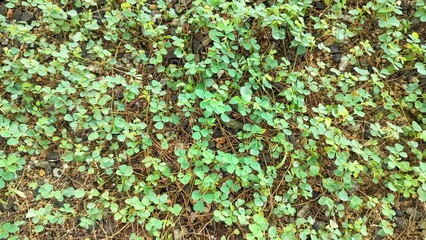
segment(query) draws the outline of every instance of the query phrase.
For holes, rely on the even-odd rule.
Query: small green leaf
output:
[[[240,88],[240,91],[241,97],[244,101],[249,102],[251,101],[253,92],[252,91],[250,88],[250,86],[244,86]]]
[[[19,140],[15,138],[9,138],[7,142],[8,145],[11,146],[18,145],[19,144]]]
[[[319,172],[320,168],[317,166],[310,166],[310,172],[312,176],[316,176]]]
[[[197,89],[193,92],[200,98],[204,98],[204,91],[201,89]]]
[[[158,219],[154,218],[153,219],[152,217],[147,225],[148,226],[147,228],[148,230],[153,228],[157,229],[161,229],[162,227],[162,221]]]
[[[416,68],[419,73],[423,75],[426,75],[426,73],[425,64],[420,62],[417,62],[415,65]]]
[[[421,132],[422,130],[421,126],[416,122],[414,121],[413,120],[412,124],[414,131]]]
[[[117,175],[124,176],[126,176],[127,177],[132,175],[133,171],[132,167],[130,166],[124,165],[120,165],[118,170],[117,171]]]
[[[201,135],[200,132],[194,132],[192,135],[193,139],[196,140],[200,140],[201,139]]]
[[[164,126],[163,122],[158,122],[154,124],[154,127],[159,130],[163,129],[164,127]]]
[[[194,211],[202,213],[203,211],[204,213],[204,203],[200,200],[196,202],[193,207],[194,209]]]
[[[110,210],[114,213],[116,213],[118,210],[118,204],[114,203],[111,203],[110,208]]]
[[[423,202],[426,202],[426,190],[423,190],[426,188],[425,186],[422,190],[422,188],[418,188],[418,191],[417,192],[419,196],[419,200]],[[424,185],[426,185],[425,183]]]
[[[394,16],[393,16],[389,18],[387,22],[392,26],[398,27],[400,25],[400,21]]]
[[[363,200],[357,196],[355,195],[353,196],[351,196],[350,205],[350,207],[354,209],[354,210],[358,210],[363,202]]]
[[[228,123],[226,122],[230,122],[230,118],[228,116],[228,114],[227,116],[224,112],[222,115],[221,113],[221,118],[223,122]]]
[[[44,229],[45,228],[41,225],[37,225],[34,230],[34,231],[38,233],[43,231]]]
[[[283,31],[276,26],[272,25],[274,26],[271,26],[272,33],[272,37],[276,40],[285,39],[285,31]]]
[[[192,192],[191,198],[196,201],[200,199],[201,199],[202,195],[198,190],[196,190]]]
[[[83,189],[76,189],[74,192],[74,197],[79,199],[84,197],[85,193],[85,190]]]
[[[346,191],[342,189],[338,194],[338,197],[343,201],[348,201],[349,197],[348,199],[348,195]]]
[[[222,1],[220,0],[207,0],[207,2],[210,6],[215,7],[219,6]]]
[[[96,132],[91,132],[93,133],[89,134],[88,139],[90,141],[92,141],[98,138],[99,136],[100,135]]]
[[[210,30],[209,33],[210,40],[211,39],[215,42],[219,43],[221,42],[219,38],[217,37],[222,36],[224,36],[223,33],[219,32],[215,30]]]
[[[214,195],[210,193],[206,193],[203,197],[203,199],[206,203],[211,204],[213,202],[214,196]]]
[[[298,55],[302,55],[306,53],[306,47],[298,45],[300,46],[297,47],[297,51],[296,54]]]
[[[181,213],[182,209],[182,206],[178,204],[174,204],[172,208],[170,208],[170,212],[176,216],[177,216]]]

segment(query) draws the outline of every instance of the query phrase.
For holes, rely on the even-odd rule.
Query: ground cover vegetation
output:
[[[426,121],[426,3],[422,0],[322,0],[229,1],[209,0],[98,0],[2,0],[0,6],[0,239],[386,239],[421,239],[425,238],[426,165],[425,161]]]

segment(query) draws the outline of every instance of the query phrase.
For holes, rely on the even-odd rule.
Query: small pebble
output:
[[[65,202],[63,201],[53,201],[54,206],[58,208],[62,208],[64,206]]]
[[[185,235],[189,234],[188,233],[188,229],[187,231],[186,227],[182,227],[182,229],[178,229],[178,228],[174,230],[174,240],[181,240],[185,239]]]
[[[340,51],[339,47],[335,44],[334,44],[329,47],[332,54],[333,53],[339,53]]]
[[[381,240],[385,239],[385,236],[382,236],[380,235],[378,230],[377,230],[375,235],[374,240]]]
[[[412,77],[409,77],[409,81],[412,83],[419,83],[419,81],[418,77],[414,76],[410,76]]]
[[[403,217],[404,216],[404,212],[400,210],[396,210],[396,217]]]
[[[176,64],[176,66],[179,62],[179,58],[177,58],[177,57],[174,53],[174,49],[172,50],[173,49],[169,50],[167,56],[166,54],[166,58],[169,64]]]
[[[42,169],[41,168],[38,172],[38,176],[43,177],[46,175],[46,171]]]
[[[243,129],[244,123],[239,121],[232,120],[229,122],[224,122],[225,127],[235,130],[239,130]]]
[[[289,135],[288,138],[289,142],[292,144],[295,149],[299,148],[300,147],[298,143],[297,142],[296,138],[292,135]]]
[[[326,223],[324,222],[319,221],[315,221],[313,225],[313,227],[316,231],[325,229],[326,225]]]
[[[5,4],[1,4],[3,5],[0,5],[0,14],[6,16],[8,9]]]
[[[5,38],[1,39],[0,40],[0,44],[4,46],[8,45],[9,41],[9,39]]]
[[[338,67],[339,71],[345,71],[346,68],[349,62],[349,58],[347,57],[340,58],[340,57],[339,55],[340,63]],[[333,62],[334,60],[334,55],[333,57]]]
[[[49,162],[47,161],[40,161],[42,162],[37,162],[33,165],[38,168],[47,169],[48,165],[49,167]]]
[[[13,41],[13,45],[18,48],[19,48],[23,45],[22,44],[16,37]]]
[[[49,161],[59,161],[61,157],[59,153],[57,152],[52,152],[48,154],[46,158]]]
[[[54,168],[52,172],[52,175],[57,178],[59,178],[63,175],[64,171],[63,169],[58,168]]]
[[[195,40],[193,41],[192,42],[192,52],[195,53],[199,53],[201,50],[202,45],[200,41],[196,40]]]
[[[301,208],[297,213],[297,217],[301,218],[305,217],[308,213],[310,209],[310,208],[309,204],[307,204]]]
[[[107,221],[103,224],[103,227],[106,231],[108,235],[114,235],[115,231],[116,233],[114,225],[111,223],[113,222]]]
[[[116,95],[116,98],[121,100],[122,99],[124,98],[124,94],[123,91],[118,91]]]
[[[138,109],[142,109],[143,107],[143,105],[141,101],[136,101],[134,104],[134,106]]]
[[[339,53],[335,53],[332,58],[333,62],[336,63],[340,63],[341,58],[341,54]]]
[[[360,124],[356,124],[354,125],[350,125],[347,129],[349,132],[354,133],[359,131],[361,127],[361,126]]]
[[[17,20],[18,21],[19,21],[23,13],[21,9],[19,8],[15,10],[13,14],[13,19]]]
[[[322,1],[318,1],[316,2],[315,3],[315,8],[318,10],[324,10],[325,8],[325,6],[323,2]]]
[[[222,132],[220,128],[215,128],[213,133],[212,136],[214,138],[218,138],[223,136]]]
[[[326,41],[322,42],[327,46],[330,46],[334,44],[336,41],[335,37],[330,37],[324,40]]]
[[[223,75],[225,72],[224,70],[220,70],[217,74],[217,78],[220,79]]]
[[[183,189],[186,193],[190,193],[192,190],[191,186],[192,185],[189,184],[185,185]],[[191,211],[190,208],[189,211]]]
[[[419,224],[419,228],[423,230],[426,230],[426,219],[425,219]]]
[[[215,141],[209,141],[208,143],[208,147],[206,148],[214,150],[216,147]]]
[[[5,206],[4,205],[5,210],[12,210],[15,206],[14,199],[11,197],[10,196],[7,200],[7,202]]]
[[[29,23],[34,19],[34,14],[27,12],[23,12],[20,19],[22,21]]]
[[[370,130],[368,130],[370,129],[366,127],[364,130],[363,136],[364,134],[364,139],[367,140],[373,137]]]
[[[394,219],[394,223],[395,223],[397,228],[400,229],[404,229],[406,228],[408,223],[406,219],[402,217],[395,217]]]
[[[416,209],[416,208],[411,207],[406,210],[406,213],[413,217],[413,218],[415,221],[419,221],[423,216],[424,214]]]
[[[344,14],[341,18],[342,21],[347,21],[345,22],[353,23],[354,21],[353,17],[351,15],[347,14],[345,16]]]

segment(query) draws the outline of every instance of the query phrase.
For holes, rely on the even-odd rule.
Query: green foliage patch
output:
[[[8,10],[0,19],[0,145],[0,203],[5,214],[0,225],[0,238],[18,239],[83,237],[145,239],[233,238],[256,239],[360,239],[400,235],[397,212],[426,202],[426,116],[426,24],[426,6],[423,0],[411,1],[382,0],[370,1],[327,0],[229,1],[67,0],[11,0],[0,4]],[[27,21],[15,18],[17,10],[34,14],[34,19]],[[14,202],[13,213],[7,206],[10,201]],[[412,237],[422,234],[411,230]]]

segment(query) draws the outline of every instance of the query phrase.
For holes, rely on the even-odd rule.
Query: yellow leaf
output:
[[[419,39],[419,37],[417,33],[418,32],[413,32],[412,34],[415,39]]]

